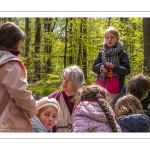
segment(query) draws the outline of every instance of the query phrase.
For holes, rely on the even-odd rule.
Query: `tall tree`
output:
[[[41,37],[41,19],[40,18],[36,18],[35,25],[35,32],[36,30],[35,37],[35,64],[34,62],[35,66],[35,72],[34,70],[35,78],[37,80],[41,79],[40,78],[40,55],[39,57],[40,53],[39,55],[40,51],[40,45],[41,39],[40,41]]]
[[[80,31],[79,35],[80,33],[79,40],[79,45],[78,52],[77,65],[80,66],[82,58],[82,32],[83,28],[82,30],[83,27],[82,18],[79,26],[80,30]]]
[[[150,74],[150,18],[143,18],[143,27],[144,41],[144,57],[145,57],[144,61],[144,65],[147,69],[143,71],[146,71],[144,72]]]
[[[86,80],[87,76],[87,23],[88,19],[87,18],[83,18],[82,20],[83,24],[83,32],[82,30],[83,36],[83,59],[82,60],[83,70],[85,78]]]
[[[111,26],[111,18],[108,18],[108,26],[107,24],[108,27]]]
[[[28,58],[25,60],[25,64],[28,68],[29,62],[28,56],[29,54],[29,42],[30,34],[29,36],[30,32],[29,23],[29,18],[25,18],[25,32],[27,36],[26,38],[25,45],[25,58]],[[28,59],[28,60],[27,61],[27,59]]]
[[[73,48],[74,50],[73,43],[73,18],[69,18],[69,24],[70,22],[69,27],[69,42],[68,40],[69,44],[69,64],[73,64]]]
[[[66,68],[67,64],[67,56],[68,46],[67,48],[68,42],[68,20],[70,19],[66,18],[65,21],[66,19],[65,30],[65,42],[64,55],[64,68]]]
[[[52,64],[50,57],[51,59],[52,47],[53,35],[52,37],[55,27],[56,22],[55,24],[55,18],[44,18],[44,34],[45,32],[44,37],[44,50],[47,57],[45,58],[47,58],[46,61],[46,69],[45,67],[46,73],[51,73],[53,70],[51,66]]]

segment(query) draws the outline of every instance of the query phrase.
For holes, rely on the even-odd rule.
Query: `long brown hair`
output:
[[[150,90],[150,79],[146,76],[142,74],[137,74],[139,75],[136,75],[132,77],[131,78],[128,83],[128,89],[129,93],[134,95],[135,96],[140,99],[144,94]]]
[[[104,112],[112,129],[113,132],[118,132],[117,125],[115,119],[115,118],[112,113],[110,109],[110,104],[109,106],[110,98],[110,93],[104,88],[96,84],[90,84],[92,85],[83,86],[83,87],[79,89],[74,98],[75,100],[75,105],[74,110],[75,108],[80,101],[83,101],[88,99],[90,100],[97,101]]]
[[[16,50],[16,46],[20,40],[24,40],[26,36],[26,34],[24,32],[19,26],[12,22],[7,22],[3,23],[0,27],[0,47],[8,48],[9,49],[14,50],[12,49]]]
[[[114,107],[114,111],[116,116],[116,118],[118,118],[123,115],[126,115],[135,114],[139,111],[144,114],[144,113],[141,103],[134,95],[130,94],[127,94],[125,95],[120,98],[119,98]]]

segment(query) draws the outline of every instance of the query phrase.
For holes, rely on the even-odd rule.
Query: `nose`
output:
[[[67,80],[63,79],[65,80],[62,80],[62,83],[65,84],[67,83]]]
[[[68,80],[64,79],[63,78],[62,82],[66,82]]]
[[[51,120],[49,121],[53,120],[53,117],[49,117],[48,120]]]

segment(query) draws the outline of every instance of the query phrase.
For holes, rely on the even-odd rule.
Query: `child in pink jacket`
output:
[[[27,72],[25,67],[22,62],[18,57],[21,47],[23,41],[24,41],[26,34],[20,29],[21,28],[12,22],[4,22],[0,27],[0,132],[32,132],[32,127],[30,122],[30,118],[31,118],[37,114],[37,111],[36,104],[31,92],[27,90],[28,86],[27,77]]]
[[[73,116],[73,121],[72,132],[121,132],[121,130],[120,126],[116,122],[114,113],[109,104],[110,99],[110,95],[108,91],[104,88],[98,85],[92,84],[81,88],[77,93],[74,99],[75,99],[75,106]]]

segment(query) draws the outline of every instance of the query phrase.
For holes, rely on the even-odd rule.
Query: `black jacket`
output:
[[[113,72],[118,74],[119,78],[119,82],[120,90],[121,91],[124,86],[125,80],[125,76],[130,74],[130,65],[128,56],[125,50],[122,50],[118,53],[119,57],[119,65],[116,65],[114,64]],[[100,66],[105,64],[101,63],[103,62],[102,59],[102,52],[99,52],[98,56],[94,62],[93,66],[93,70],[99,77],[100,73]]]

